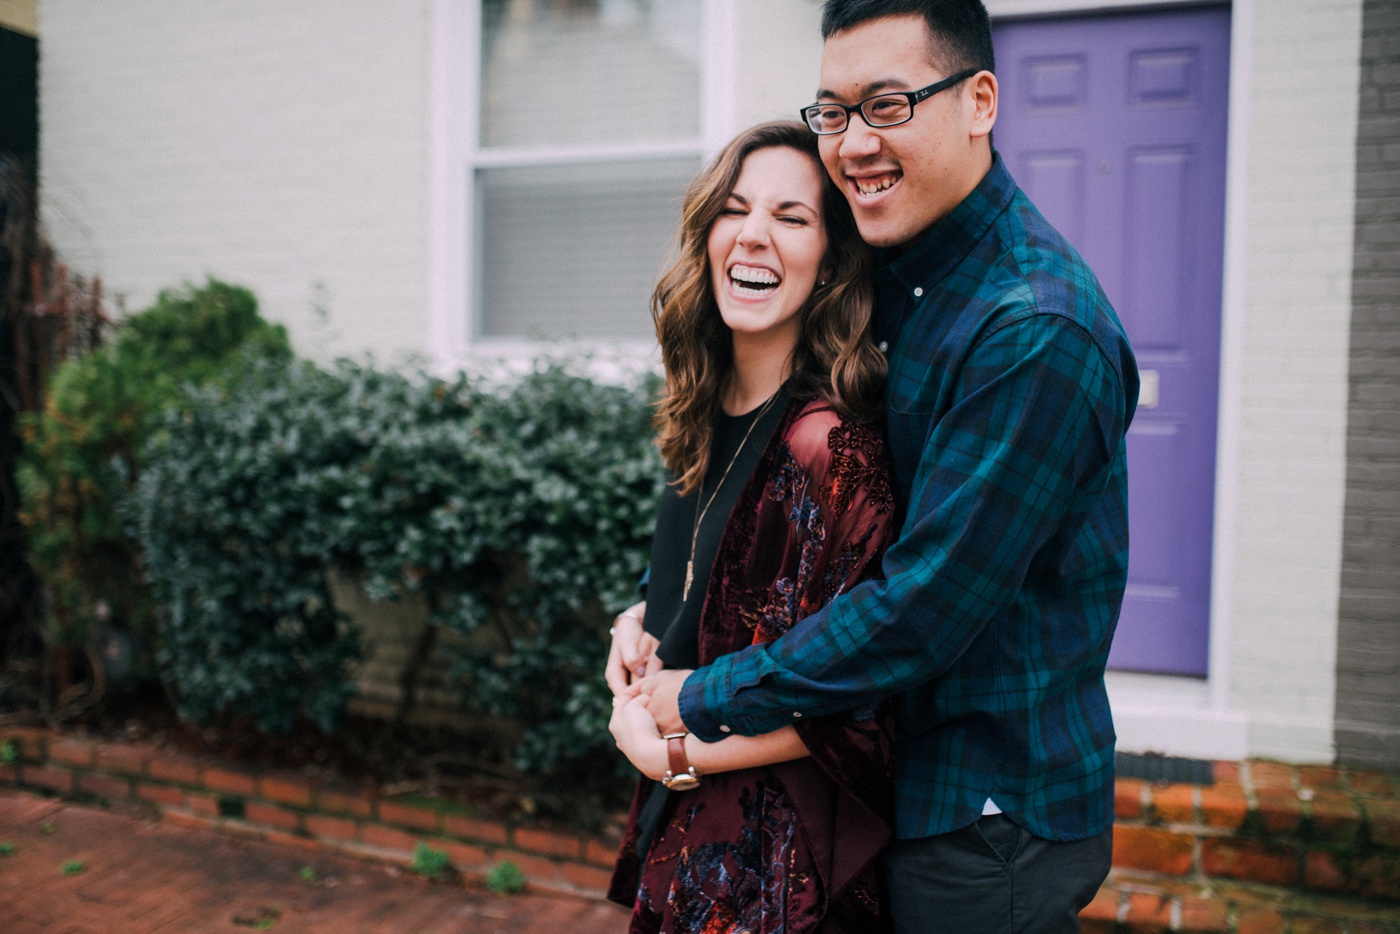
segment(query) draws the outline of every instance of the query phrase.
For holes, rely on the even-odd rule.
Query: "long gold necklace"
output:
[[[762,406],[748,428],[733,456],[723,472],[717,485],[702,509],[700,505],[700,498],[703,493],[703,480],[701,489],[697,494],[697,513],[693,526],[689,557],[687,561],[682,600],[687,600],[694,578],[694,566],[699,530],[704,517],[717,496],[753,431],[776,399],[781,390],[781,386]]]

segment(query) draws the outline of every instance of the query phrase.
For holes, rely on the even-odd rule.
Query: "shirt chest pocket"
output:
[[[946,407],[948,393],[953,390],[948,381],[950,366],[955,367],[971,336],[965,333],[965,325],[948,309],[937,307],[920,307],[906,317],[889,358],[889,369],[885,394],[887,410],[891,413],[931,416]]]
[[[935,362],[926,362],[915,367],[903,366],[897,371],[892,365],[886,388],[886,434],[896,465],[896,472],[904,482],[909,481],[936,422],[946,412],[952,387],[948,383],[948,373],[945,367]]]
[[[890,414],[931,415],[938,411],[947,388],[944,384],[945,368],[932,360],[906,360],[896,365],[892,361],[887,380],[885,397],[887,410]]]

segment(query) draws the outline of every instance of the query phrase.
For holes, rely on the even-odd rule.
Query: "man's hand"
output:
[[[661,669],[662,664],[655,654],[659,643],[657,639],[643,630],[643,622],[646,605],[644,601],[626,609],[615,619],[613,637],[605,669],[605,681],[615,696],[623,694],[631,683]]]
[[[678,701],[680,691],[691,670],[677,670],[662,671],[649,675],[641,682],[640,691],[646,699],[647,709],[662,734],[667,734],[688,731],[680,716]]]

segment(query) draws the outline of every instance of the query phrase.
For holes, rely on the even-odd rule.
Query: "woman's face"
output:
[[[738,179],[708,234],[707,249],[713,289],[722,318],[736,338],[760,338],[796,344],[801,325],[799,312],[814,289],[828,244],[822,221],[822,170],[816,160],[787,146],[758,149],[744,159]]]

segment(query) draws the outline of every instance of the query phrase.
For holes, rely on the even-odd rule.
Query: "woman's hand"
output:
[[[646,698],[649,712],[664,733],[689,732],[679,714],[679,694],[692,670],[675,669],[662,672],[653,669],[645,679],[638,680],[633,690]]]
[[[633,605],[617,616],[614,622],[612,641],[605,669],[605,680],[614,696],[636,693],[628,690],[630,685],[660,670],[663,666],[656,653],[660,641],[643,630],[643,622],[646,606],[644,601]]]
[[[629,698],[615,697],[613,713],[608,726],[618,747],[635,767],[650,779],[661,780],[668,769],[666,744],[647,709],[645,697],[633,696]]]

